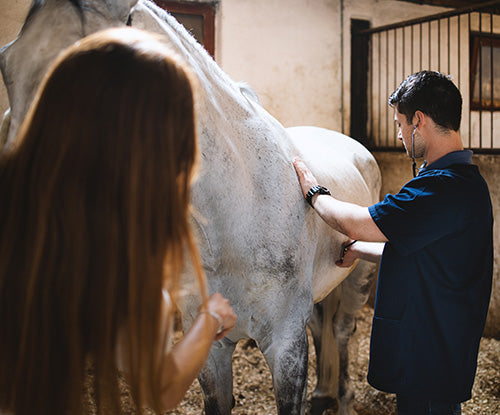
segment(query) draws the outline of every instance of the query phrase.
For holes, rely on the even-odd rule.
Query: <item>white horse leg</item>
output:
[[[339,363],[338,392],[338,404],[339,406],[338,415],[353,415],[357,413],[353,408],[354,402],[354,392],[350,381],[349,370],[349,355],[348,346],[350,338],[356,328],[356,314],[348,313],[344,308],[340,307],[334,319],[333,325],[334,333],[337,342]]]
[[[317,387],[313,395],[311,415],[321,415],[324,410],[334,406],[336,396],[338,399],[338,415],[353,415],[357,412],[353,409],[354,401],[354,393],[350,382],[348,345],[351,336],[355,330],[357,313],[367,301],[377,266],[361,260],[354,271],[324,300],[315,306],[314,314],[310,326],[314,341],[317,357],[317,368],[318,380]],[[331,333],[333,328],[333,337]]]
[[[229,415],[234,405],[234,399],[232,393],[233,386],[232,369],[232,357],[236,344],[231,342],[225,338],[222,341],[215,343],[211,350],[206,363],[198,377],[203,392],[205,415]]]
[[[356,317],[358,312],[364,305],[368,299],[370,291],[377,267],[375,264],[364,261],[360,261],[355,269],[341,285],[341,297],[338,310],[333,321],[333,326],[334,334],[337,340],[339,355],[339,381],[338,392],[339,408],[338,415],[355,415],[357,412],[353,409],[354,401],[354,393],[351,383],[349,373],[349,355],[348,346],[350,338],[356,328]]]
[[[316,387],[312,395],[311,406],[311,415],[321,415],[326,410],[332,408],[336,409],[339,371],[339,357],[337,343],[333,333],[333,319],[339,306],[341,291],[340,287],[336,287],[324,300],[319,303],[315,304],[312,318],[309,324],[314,344],[316,355],[316,366],[317,382]]]
[[[305,324],[300,327],[290,327],[285,321],[280,329],[274,327],[272,344],[269,346],[258,342],[269,366],[273,377],[273,385],[275,393],[277,409],[279,415],[304,415],[306,406],[307,371],[308,361],[308,345],[307,334]],[[288,325],[287,329],[282,328]]]

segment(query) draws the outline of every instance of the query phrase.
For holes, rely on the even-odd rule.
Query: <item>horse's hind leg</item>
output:
[[[280,330],[275,328],[272,344],[264,344],[258,343],[267,361],[273,376],[273,385],[275,393],[277,409],[279,415],[304,415],[306,404],[307,371],[308,361],[308,345],[307,334],[305,324],[299,327],[284,329],[286,322]]]
[[[324,300],[315,306],[313,317],[309,326],[314,340],[317,358],[317,370],[318,380],[316,389],[313,394],[311,415],[321,415],[323,411],[335,405],[335,397],[338,397],[338,415],[352,415],[357,413],[353,408],[354,400],[354,395],[349,375],[349,357],[348,346],[351,336],[355,330],[357,313],[367,301],[370,289],[377,266],[361,260],[355,269],[342,284],[338,287]]]
[[[234,399],[232,393],[233,386],[232,371],[232,355],[236,345],[226,339],[221,340],[213,345],[206,363],[198,377],[203,392],[204,406],[206,415],[229,415],[234,405]]]
[[[311,415],[322,415],[325,410],[332,408],[336,408],[337,404],[338,377],[339,373],[339,357],[336,339],[333,334],[333,319],[339,306],[341,294],[341,288],[337,286],[324,300],[319,303],[315,304],[312,317],[309,326],[313,339],[316,355],[316,365],[317,383],[312,395],[311,406]]]
[[[339,375],[338,392],[339,408],[338,415],[352,415],[357,413],[353,408],[354,402],[354,393],[350,379],[349,372],[349,341],[356,328],[356,317],[358,312],[364,305],[368,299],[371,287],[377,268],[376,264],[371,263],[364,261],[360,261],[355,269],[341,285],[341,296],[338,309],[333,321],[333,329],[337,342],[339,357]]]

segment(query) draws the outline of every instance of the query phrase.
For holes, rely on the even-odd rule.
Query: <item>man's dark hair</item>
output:
[[[401,114],[405,115],[408,123],[412,122],[414,114],[418,110],[431,117],[435,123],[445,129],[458,131],[460,126],[462,109],[462,98],[459,90],[452,81],[450,76],[446,76],[438,72],[432,71],[421,71],[407,77],[389,98],[389,105],[396,108]]]

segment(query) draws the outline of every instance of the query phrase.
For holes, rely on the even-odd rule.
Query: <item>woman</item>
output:
[[[204,278],[188,221],[189,215],[190,186],[197,157],[192,74],[157,37],[132,29],[113,29],[89,36],[67,50],[50,70],[14,145],[5,151],[0,161],[0,190],[3,198],[0,207],[0,349],[0,411],[15,415],[82,413],[82,390],[88,367],[92,368],[98,413],[118,413],[120,405],[116,373],[124,371],[138,409],[145,404],[157,412],[172,408],[179,402],[203,365],[213,341],[224,337],[235,325],[236,317],[227,300],[218,294],[207,297]],[[199,278],[203,302],[200,313],[182,340],[170,348],[173,313],[185,260],[192,262]]]

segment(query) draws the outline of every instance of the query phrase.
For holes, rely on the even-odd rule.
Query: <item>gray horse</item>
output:
[[[265,357],[272,373],[278,413],[282,415],[305,413],[308,348],[306,326],[310,321],[316,344],[322,356],[333,356],[340,361],[340,375],[330,382],[332,372],[326,359],[320,359],[320,379],[314,396],[323,398],[339,396],[341,414],[354,414],[347,373],[347,342],[354,328],[355,314],[367,299],[372,269],[361,262],[348,278],[351,269],[338,268],[335,263],[346,237],[328,228],[304,201],[291,160],[297,155],[314,168],[314,174],[339,199],[367,206],[378,201],[380,186],[380,173],[374,159],[366,149],[350,138],[332,131],[311,127],[295,127],[287,130],[238,84],[231,80],[177,21],[148,0],[35,0],[18,38],[0,51],[0,65],[9,96],[10,110],[1,129],[7,135],[9,143],[13,140],[49,64],[61,50],[84,36],[101,29],[125,24],[161,34],[169,45],[185,59],[199,78],[200,88],[197,106],[199,141],[202,157],[200,177],[194,186],[192,202],[199,215],[192,219],[210,289],[229,298],[239,318],[237,326],[227,337],[213,345],[209,358],[199,377],[204,395],[205,413],[210,414],[229,414],[233,405],[231,360],[236,343],[242,339],[253,338]],[[193,293],[187,296],[183,305],[183,323],[189,327],[201,299]],[[332,323],[337,341],[332,338]],[[322,333],[330,332],[330,340]],[[322,300],[313,313],[313,306]]]

